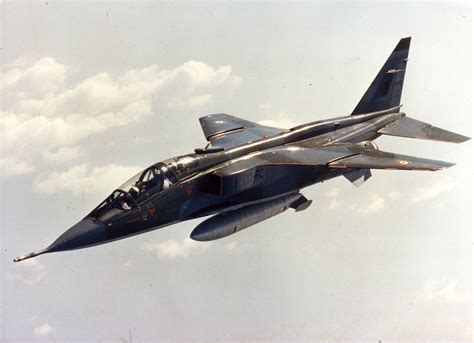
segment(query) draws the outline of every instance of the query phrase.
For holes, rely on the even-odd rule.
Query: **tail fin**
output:
[[[388,109],[400,105],[400,101],[402,92],[403,84],[408,57],[411,37],[407,37],[400,40],[399,42],[365,93],[352,113],[354,115],[373,112]]]

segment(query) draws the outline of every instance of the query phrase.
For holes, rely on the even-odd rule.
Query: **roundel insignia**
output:
[[[411,164],[409,161],[405,160],[396,160],[396,163],[399,165],[407,165]]]

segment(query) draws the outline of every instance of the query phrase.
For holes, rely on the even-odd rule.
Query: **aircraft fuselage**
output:
[[[177,159],[185,164],[179,180],[166,189],[149,195],[147,199],[127,211],[114,208],[110,209],[111,215],[94,216],[94,211],[63,234],[45,250],[38,253],[78,249],[101,244],[160,228],[182,221],[236,209],[246,206],[263,202],[296,192],[305,187],[341,175],[341,171],[328,168],[324,166],[275,166],[267,171],[260,167],[241,177],[249,179],[250,187],[243,187],[227,194],[222,194],[213,176],[213,172],[251,156],[257,155],[276,147],[296,142],[320,146],[336,142],[358,142],[377,138],[379,129],[402,115],[398,107],[389,110],[355,116],[340,117],[301,125],[272,137],[263,137],[259,140],[240,145],[224,151],[209,153],[204,152],[181,156]]]

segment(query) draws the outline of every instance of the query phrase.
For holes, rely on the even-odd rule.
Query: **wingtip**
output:
[[[446,163],[446,166],[442,169],[447,169],[452,167],[456,165],[456,163],[448,163],[450,162]]]
[[[456,165],[456,163],[446,162],[442,162],[442,164],[441,165],[437,167],[432,169],[432,171],[438,171],[447,169],[452,167]]]
[[[450,134],[451,135],[447,138],[443,140],[439,140],[445,142],[458,144],[463,143],[467,141],[471,140],[471,138],[463,135],[458,134],[453,132],[449,132]]]

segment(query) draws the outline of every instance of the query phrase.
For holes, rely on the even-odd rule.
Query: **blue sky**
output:
[[[314,204],[302,213],[287,212],[228,238],[209,243],[196,243],[187,238],[199,219],[99,247],[44,256],[14,265],[13,257],[47,246],[135,172],[153,163],[206,145],[197,118],[206,114],[224,112],[255,121],[283,127],[350,113],[400,37],[413,36],[402,101],[408,116],[472,137],[472,7],[466,3],[409,3],[405,2],[311,3],[56,3],[2,3],[1,139],[1,275],[0,338],[5,341],[107,341],[208,340],[413,341],[471,341],[472,141],[457,145],[384,137],[377,140],[380,149],[453,162],[458,165],[438,173],[374,171],[371,179],[358,190],[342,177],[302,191]]]

